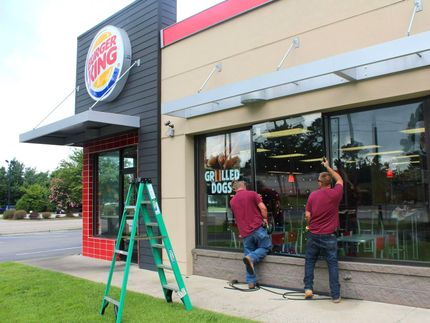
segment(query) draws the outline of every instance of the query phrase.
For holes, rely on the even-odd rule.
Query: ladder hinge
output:
[[[165,246],[161,244],[152,244],[153,249],[154,248],[158,248],[161,249],[165,248]]]
[[[171,266],[162,264],[157,265],[158,268],[163,269],[169,270],[173,270]]]
[[[119,306],[119,302],[118,301],[111,298],[107,296],[106,297],[105,295],[104,300],[117,306]]]
[[[164,289],[172,290],[173,291],[178,292],[179,290],[179,288],[173,285],[167,284],[163,285],[162,285]]]
[[[149,222],[145,224],[148,226],[153,226],[157,227],[158,225],[158,223],[156,222]]]

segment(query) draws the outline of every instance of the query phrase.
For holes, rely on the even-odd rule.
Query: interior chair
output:
[[[237,237],[239,237],[237,225],[235,223],[233,224],[229,224],[228,229],[230,232],[230,247],[234,246],[235,249],[240,248],[241,248],[241,240]]]
[[[286,242],[283,247],[283,252],[285,252],[291,254],[297,254],[298,236],[298,232],[296,231],[288,231],[290,232],[285,232],[284,237],[284,241],[286,241]]]
[[[274,253],[275,252],[280,252],[280,251],[284,252],[284,244],[285,240],[284,236],[284,232],[273,232],[271,236],[272,244]]]
[[[376,238],[375,245],[376,250],[376,254],[377,256],[379,251],[380,257],[381,258],[385,257],[384,256],[385,242],[385,236],[379,236]]]

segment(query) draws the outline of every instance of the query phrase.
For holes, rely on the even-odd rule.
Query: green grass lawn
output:
[[[114,322],[115,318],[112,304],[108,306],[103,317],[99,313],[100,307],[105,285],[74,277],[64,274],[41,269],[17,263],[0,263],[0,322]],[[133,292],[127,291],[122,321],[128,322],[251,322],[249,321],[195,308],[187,313],[181,303],[168,303],[163,300]],[[119,299],[119,288],[111,287],[111,298]]]

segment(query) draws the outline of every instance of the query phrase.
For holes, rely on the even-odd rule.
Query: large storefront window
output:
[[[318,188],[317,178],[320,172],[325,171],[321,164],[322,156],[327,156],[344,179],[344,195],[340,208],[340,236],[338,240],[340,259],[365,259],[375,261],[430,262],[429,186],[428,157],[427,152],[430,141],[425,127],[430,121],[430,107],[426,100],[375,108],[356,112],[332,114],[324,117],[318,113],[270,121],[254,125],[248,130],[203,137],[199,141],[199,211],[198,246],[241,249],[242,245],[237,233],[234,217],[229,207],[229,200],[232,196],[231,181],[241,175],[249,180],[249,188],[258,191],[268,209],[269,218],[274,230],[272,234],[273,254],[296,256],[304,256],[306,243],[305,206],[310,193]]]
[[[313,114],[267,122],[253,126],[253,136],[255,160],[256,187],[268,209],[269,220],[275,228],[272,234],[273,254],[302,255],[305,251],[305,226],[304,215],[306,202],[310,192],[318,188],[316,180],[321,169],[321,161],[323,154],[323,132],[321,114]]]
[[[129,181],[135,177],[136,171],[136,147],[130,147],[125,149],[106,152],[98,154],[95,159],[96,163],[97,175],[95,191],[96,196],[95,213],[94,212],[95,219],[94,236],[116,237],[118,232],[120,222],[125,198],[127,193],[128,185]]]
[[[372,110],[334,115],[330,117],[330,135],[331,159],[340,172],[344,180],[344,195],[340,215],[342,237],[338,238],[341,256],[402,261],[430,261],[429,191],[429,181],[427,148],[429,144],[426,128],[429,122],[429,114],[423,101],[410,103]]]

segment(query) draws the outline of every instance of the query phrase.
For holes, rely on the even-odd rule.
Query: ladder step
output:
[[[116,253],[124,255],[128,255],[128,252],[127,251],[119,250],[115,250]]]
[[[157,227],[159,226],[157,222],[149,222],[144,225],[148,226],[152,226]]]
[[[144,240],[157,239],[161,239],[167,237],[165,236],[155,236],[151,237],[147,236],[136,236],[135,235],[134,240]],[[130,236],[126,235],[121,237],[124,239],[129,240],[130,240]]]
[[[115,304],[113,305],[119,306],[119,302],[118,301],[111,298],[107,296],[104,296],[104,300],[105,300],[110,303]]]
[[[153,248],[157,248],[161,249],[165,248],[165,246],[161,244],[155,244],[157,243],[153,244],[152,245]]]
[[[151,204],[151,201],[147,200],[148,201],[141,201],[141,204]]]
[[[165,284],[161,286],[165,289],[171,290],[177,292],[179,291],[179,288],[177,286],[169,284]]]
[[[173,270],[171,266],[163,264],[160,264],[156,266],[159,268],[169,270]]]

